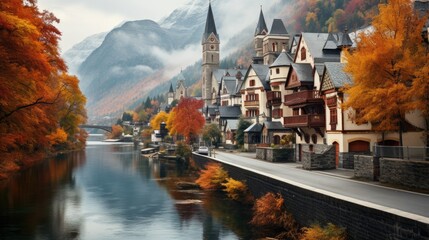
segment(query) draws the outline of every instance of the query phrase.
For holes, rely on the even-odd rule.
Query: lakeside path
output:
[[[215,156],[216,160],[251,171],[310,190],[365,206],[405,217],[429,224],[429,195],[425,194],[390,188],[367,182],[363,182],[350,179],[351,175],[348,177],[341,177],[337,174],[328,174],[322,171],[309,171],[298,168],[297,163],[272,163],[256,159],[255,154],[243,153],[231,153],[216,151]]]

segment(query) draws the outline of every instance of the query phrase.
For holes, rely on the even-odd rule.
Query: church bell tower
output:
[[[204,34],[202,40],[202,97],[204,101],[206,106],[210,105],[214,101],[212,98],[212,75],[215,70],[219,69],[220,61],[219,49],[220,45],[219,35],[217,33],[216,27],[211,6],[211,3],[209,3],[209,7],[207,17]]]

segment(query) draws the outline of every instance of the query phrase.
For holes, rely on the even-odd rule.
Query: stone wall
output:
[[[335,148],[331,145],[316,144],[314,145],[302,145],[302,163],[303,169],[310,170],[319,170],[334,169],[336,168],[335,157]]]
[[[257,148],[256,151],[256,158],[259,159],[271,162],[295,162],[295,156],[294,158],[295,149],[293,148],[277,148],[279,149],[262,147],[263,148]]]
[[[339,153],[339,168],[352,169],[354,169],[354,160],[356,155],[371,155],[371,153],[369,152],[343,152]]]
[[[309,226],[315,222],[318,222],[324,225],[330,222],[338,226],[346,227],[348,240],[364,240],[385,239],[406,240],[410,239],[429,240],[429,225],[424,223],[373,208],[302,188],[296,186],[288,183],[223,163],[222,165],[232,178],[242,181],[246,181],[249,188],[255,197],[259,197],[269,192],[280,193],[285,200],[285,206],[301,226]],[[215,160],[205,156],[197,155],[193,155],[197,166],[202,167],[209,162]]]
[[[354,177],[362,179],[370,180],[371,181],[375,180],[374,156],[356,155],[354,157]]]
[[[421,189],[429,189],[429,161],[416,161],[396,159],[384,158],[380,158],[380,182],[384,183],[395,184]]]

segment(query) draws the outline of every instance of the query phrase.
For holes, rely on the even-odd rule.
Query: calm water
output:
[[[200,191],[180,191],[175,186],[175,182],[189,179],[187,170],[174,161],[144,159],[133,146],[122,144],[111,145],[89,142],[86,150],[61,156],[42,165],[28,171],[0,186],[0,239],[187,239],[253,239],[249,224],[249,210],[228,200],[224,196]]]

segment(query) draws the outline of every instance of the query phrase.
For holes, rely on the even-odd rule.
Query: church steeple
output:
[[[266,35],[268,33],[268,29],[265,21],[262,9],[262,5],[261,8],[258,23],[255,32],[254,36],[261,35]]]
[[[206,23],[202,41],[202,82],[202,97],[205,102],[205,106],[211,105],[213,101],[213,92],[212,75],[215,70],[219,69],[220,61],[220,41],[219,36],[217,32],[212,9],[210,2],[209,5]]]
[[[203,42],[207,40],[212,33],[216,36],[217,39],[219,39],[219,37],[217,33],[216,26],[214,19],[212,10],[211,3],[209,3],[209,7],[206,21],[205,30],[203,36]]]

